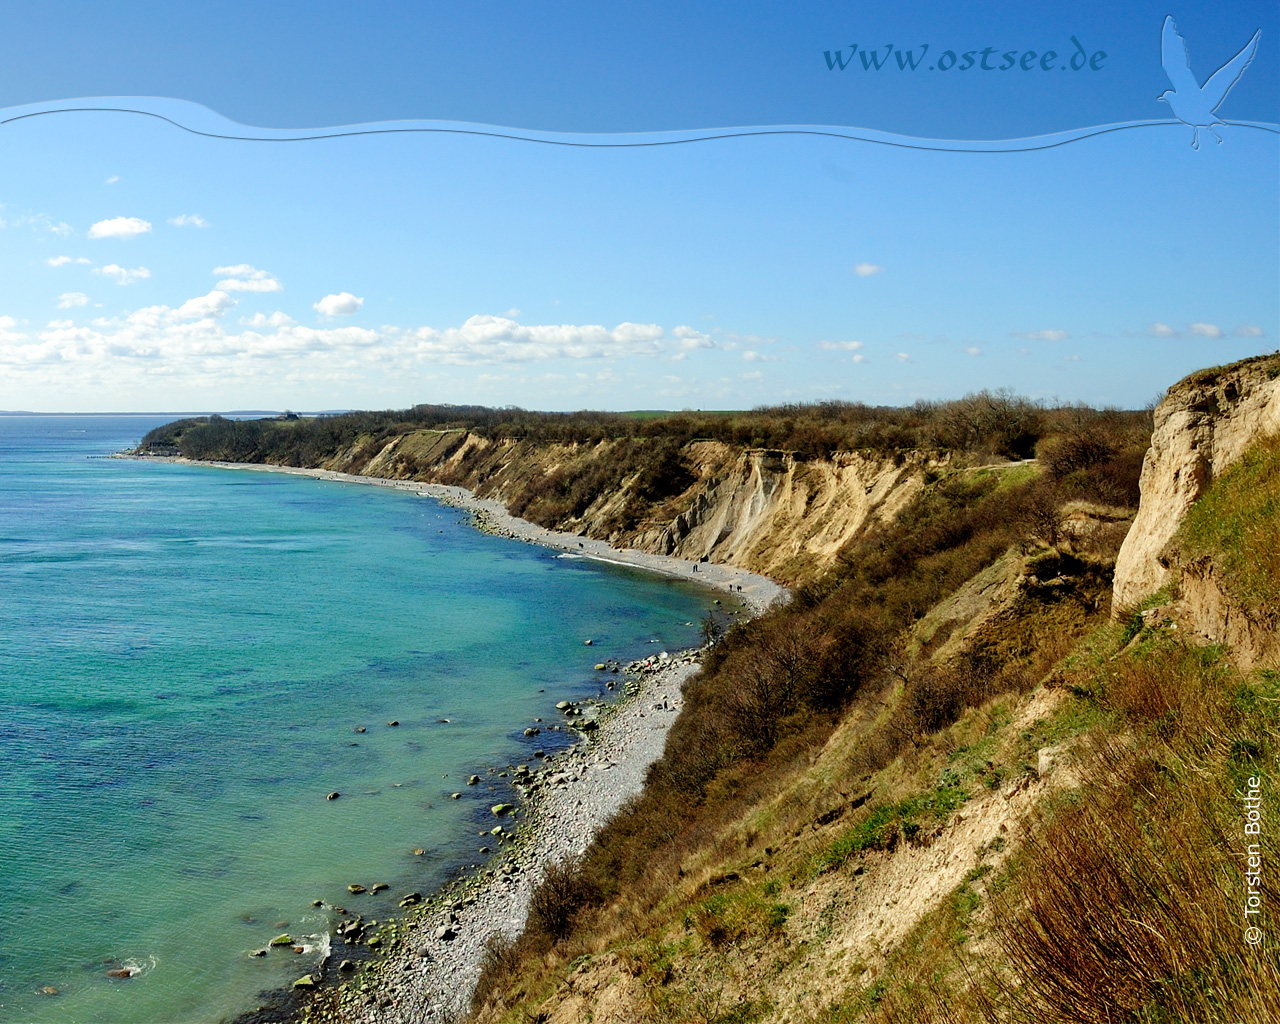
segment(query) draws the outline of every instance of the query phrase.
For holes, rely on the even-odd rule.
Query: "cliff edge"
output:
[[[1199,371],[1173,386],[1155,411],[1151,445],[1142,464],[1140,509],[1116,559],[1113,599],[1113,617],[1131,609],[1172,581],[1173,574],[1167,549],[1191,507],[1205,494],[1212,482],[1239,459],[1249,447],[1264,437],[1280,434],[1280,354],[1252,358],[1228,366]]]

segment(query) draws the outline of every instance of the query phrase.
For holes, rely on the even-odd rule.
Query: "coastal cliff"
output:
[[[1113,615],[1119,616],[1163,591],[1169,598],[1146,612],[1149,618],[1166,613],[1203,640],[1227,645],[1242,668],[1280,666],[1280,612],[1241,584],[1274,556],[1275,537],[1263,535],[1280,515],[1280,508],[1266,505],[1266,478],[1273,470],[1280,433],[1280,354],[1195,373],[1171,388],[1155,413],[1151,447],[1142,465],[1140,509],[1116,561]]]
[[[1170,566],[1164,552],[1189,510],[1215,480],[1259,438],[1280,433],[1280,356],[1262,356],[1225,368],[1201,371],[1172,386],[1155,411],[1151,446],[1145,458],[1140,483],[1142,499],[1139,512],[1116,561],[1113,607],[1117,610],[1133,607],[1170,581]]]
[[[738,450],[716,441],[692,441],[681,451],[689,482],[681,491],[658,503],[645,499],[641,469],[626,475],[609,490],[597,493],[587,506],[547,525],[649,553],[730,564],[784,580],[811,577],[829,566],[840,550],[870,524],[889,522],[923,487],[926,473],[939,461],[914,453],[897,459],[844,452],[806,461],[789,452],[756,449]],[[324,468],[364,475],[458,485],[515,510],[533,483],[563,476],[592,476],[617,460],[619,442],[602,441],[592,445],[536,444],[527,441],[491,440],[469,433],[417,431],[390,439],[374,453],[368,443],[358,444],[325,461]]]
[[[1243,866],[1280,858],[1276,835],[1241,844],[1239,784],[1272,771],[1280,758],[1280,676],[1265,669],[1280,601],[1280,443],[1272,430],[1280,356],[1197,374],[1170,390],[1152,439],[1146,414],[1047,409],[1027,433],[953,407],[947,422],[973,425],[962,445],[926,444],[928,423],[867,445],[762,444],[759,423],[738,442],[660,424],[640,438],[624,423],[566,438],[563,423],[463,424],[348,424],[340,443],[312,443],[328,426],[197,424],[198,438],[167,432],[155,440],[190,455],[463,486],[534,522],[653,552],[733,564],[798,582],[792,600],[731,628],[705,652],[643,788],[584,850],[541,875],[520,937],[498,936],[486,946],[469,1019],[477,1023],[624,1021],[876,1024],[1280,1019],[1280,946],[1240,939],[1241,894],[1280,897]],[[305,1015],[314,1024],[441,1020],[440,949],[414,938],[352,984],[321,993]],[[418,934],[453,934],[447,905],[415,922]]]

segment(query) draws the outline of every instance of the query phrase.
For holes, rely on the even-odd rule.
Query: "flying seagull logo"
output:
[[[1214,114],[1232,87],[1239,79],[1253,58],[1260,38],[1260,28],[1244,48],[1218,70],[1201,86],[1191,71],[1185,42],[1177,30],[1173,17],[1169,14],[1164,21],[1161,38],[1162,65],[1174,89],[1163,92],[1157,99],[1168,103],[1174,116],[1194,129],[1192,147],[1198,150],[1200,129],[1207,129],[1221,145],[1222,139],[1214,130],[1215,126],[1226,125]]]

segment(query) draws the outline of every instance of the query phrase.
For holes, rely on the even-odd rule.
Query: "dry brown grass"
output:
[[[1115,731],[1102,731],[1083,773],[1090,781],[1079,802],[1041,820],[1026,836],[1025,861],[1016,883],[999,907],[998,934],[1004,961],[988,1014],[989,1020],[1059,1024],[1160,1024],[1164,1022],[1266,1022],[1280,1020],[1280,955],[1272,941],[1253,947],[1244,940],[1246,844],[1241,793],[1250,775],[1272,778],[1280,761],[1277,678],[1264,676],[1247,682],[1235,676],[1214,649],[1192,648],[1160,635],[1142,638],[1126,656],[1091,670],[1093,699],[1114,713]],[[1265,834],[1256,837],[1265,864],[1280,856],[1280,843]],[[1280,888],[1264,875],[1260,888],[1264,906],[1277,906]]]

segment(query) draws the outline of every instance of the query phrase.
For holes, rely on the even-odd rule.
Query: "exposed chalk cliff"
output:
[[[1253,358],[1229,366],[1200,371],[1175,385],[1155,411],[1152,441],[1142,466],[1140,509],[1116,560],[1113,602],[1113,615],[1135,606],[1171,581],[1172,576],[1166,549],[1189,509],[1204,493],[1215,478],[1236,461],[1259,438],[1280,432],[1280,354]]]

